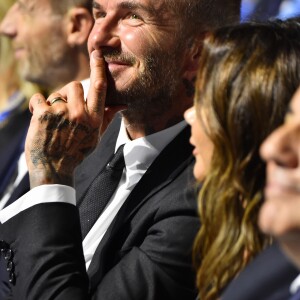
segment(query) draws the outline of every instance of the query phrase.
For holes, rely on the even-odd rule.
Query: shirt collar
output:
[[[133,140],[129,139],[123,119],[122,120],[119,133],[116,145],[115,152],[119,147],[120,145],[125,144],[124,149],[124,156],[126,168],[127,178],[129,182],[129,186],[133,184],[140,179],[140,177],[144,174],[155,159],[159,154],[175,137],[187,124],[185,121],[182,121],[173,126],[159,132],[143,137]]]
[[[292,283],[290,286],[290,292],[291,294],[295,294],[298,290],[300,287],[300,273]]]
[[[23,110],[27,109],[27,106],[29,105],[25,105],[25,103],[27,100],[23,94],[20,92],[18,91],[9,97],[7,105],[4,110],[0,112],[0,123],[4,122],[5,121],[10,117],[15,114]]]
[[[88,78],[89,79],[85,79],[81,81],[82,86],[84,91],[84,98],[86,101],[88,93],[88,92],[90,85],[90,79]]]

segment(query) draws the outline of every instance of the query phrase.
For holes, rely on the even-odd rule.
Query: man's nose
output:
[[[184,117],[186,121],[189,125],[192,125],[194,122],[196,118],[196,111],[195,106],[190,107],[192,108],[187,109],[184,113]]]
[[[7,12],[2,21],[0,25],[0,33],[10,38],[12,38],[17,35],[16,20],[16,14],[15,16],[16,8],[16,4],[14,4]]]
[[[117,21],[116,19],[115,21],[113,17],[106,16],[106,17],[96,21],[89,37],[89,42],[91,45],[93,49],[99,49],[103,47],[110,47],[115,48],[119,47],[121,42],[119,34],[119,26]]]
[[[298,166],[299,162],[298,153],[297,149],[300,149],[300,134],[298,137],[293,134],[295,129],[285,124],[284,124],[273,132],[262,144],[260,148],[260,154],[263,159],[267,162],[269,161],[273,161],[277,164],[285,167],[294,168]]]

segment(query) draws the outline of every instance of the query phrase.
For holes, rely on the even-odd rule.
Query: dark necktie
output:
[[[300,289],[298,289],[296,293],[291,297],[290,296],[289,300],[300,300]]]
[[[121,145],[110,161],[106,166],[97,176],[92,183],[88,189],[86,194],[83,198],[83,200],[79,206],[79,211],[81,223],[82,235],[83,239],[92,227],[106,206],[117,187],[119,183],[125,164],[123,152],[124,145]]]

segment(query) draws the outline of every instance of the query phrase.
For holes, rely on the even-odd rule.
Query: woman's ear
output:
[[[67,30],[68,38],[68,42],[72,47],[79,46],[85,46],[86,48],[88,37],[89,35],[94,23],[94,20],[92,15],[86,8],[80,7],[75,7],[71,9],[70,9],[68,13],[68,23]]]

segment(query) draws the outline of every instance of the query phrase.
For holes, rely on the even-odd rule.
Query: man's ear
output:
[[[68,42],[72,47],[77,46],[82,46],[82,45],[86,47],[89,34],[93,26],[94,22],[93,16],[92,15],[86,8],[80,7],[75,7],[71,9],[70,9],[68,13],[68,25],[67,30],[68,38]]]
[[[190,43],[186,53],[186,60],[185,67],[184,78],[190,81],[193,81],[197,74],[198,69],[199,65],[199,61],[201,54],[203,45],[203,41],[205,37],[205,33],[202,33],[204,34],[197,36],[199,37],[193,39]]]

